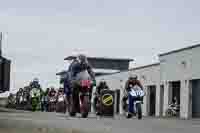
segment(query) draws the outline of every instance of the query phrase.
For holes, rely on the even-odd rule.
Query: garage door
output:
[[[200,80],[193,80],[192,83],[192,116],[195,117],[200,117]]]

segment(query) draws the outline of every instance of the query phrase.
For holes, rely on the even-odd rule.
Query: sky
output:
[[[51,86],[59,86],[59,81],[55,74],[62,70],[67,69],[67,63],[63,58],[74,53],[74,51],[82,51],[89,56],[125,58],[131,58],[136,60],[131,66],[132,67],[153,63],[158,61],[158,54],[180,48],[196,44],[200,42],[200,7],[199,9],[200,1],[196,0],[168,0],[166,1],[156,0],[99,0],[18,0],[0,0],[0,31],[4,32],[3,45],[3,55],[12,60],[11,81],[11,89],[17,89],[26,85],[35,77],[39,78],[43,88]]]

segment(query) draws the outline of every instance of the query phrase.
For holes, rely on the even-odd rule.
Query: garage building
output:
[[[144,116],[166,116],[165,112],[169,105],[172,101],[172,99],[176,97],[180,106],[180,117],[185,119],[192,118],[200,117],[200,60],[199,62],[200,54],[200,44],[172,51],[165,53],[159,55],[160,62],[158,63],[131,69],[127,71],[122,71],[114,74],[101,76],[96,79],[99,81],[104,78],[108,83],[111,88],[115,90],[120,88],[120,101],[122,96],[124,85],[130,73],[134,73],[138,75],[139,78],[143,84],[145,88],[146,94],[147,94],[144,100],[143,111]],[[123,113],[121,108],[119,113]]]

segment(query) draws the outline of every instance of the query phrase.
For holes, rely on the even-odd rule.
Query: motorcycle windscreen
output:
[[[144,92],[143,90],[137,90],[131,89],[132,90],[128,93],[132,94],[130,95],[135,97],[136,96],[138,96],[143,97],[145,93]]]
[[[59,102],[65,101],[64,100],[64,96],[59,96],[58,101]]]
[[[86,80],[91,80],[91,78],[87,70],[86,70],[84,71],[83,71],[77,74],[76,79],[77,81]]]

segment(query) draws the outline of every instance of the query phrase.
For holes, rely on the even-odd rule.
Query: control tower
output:
[[[9,91],[10,89],[10,67],[11,61],[6,58],[2,56],[2,51],[3,53],[2,48],[2,44],[3,46],[2,42],[3,36],[2,32],[0,32],[0,93],[2,93],[6,91]]]

